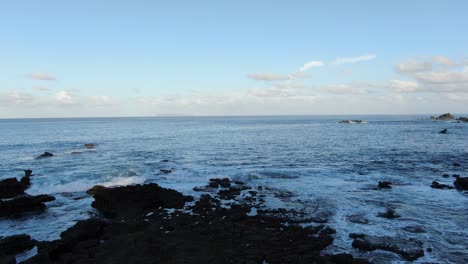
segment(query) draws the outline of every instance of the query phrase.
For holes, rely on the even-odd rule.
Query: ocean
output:
[[[336,231],[334,243],[327,252],[347,252],[379,262],[403,261],[392,253],[381,251],[365,253],[356,251],[351,245],[350,233],[360,233],[414,238],[424,243],[424,247],[433,249],[415,262],[468,263],[468,192],[434,189],[429,186],[435,180],[451,186],[455,179],[450,175],[468,176],[468,123],[429,120],[426,116],[397,116],[375,115],[371,116],[282,116],[236,117],[179,117],[36,119],[0,119],[0,179],[23,176],[23,169],[33,169],[32,185],[26,192],[32,194],[50,194],[56,197],[55,201],[48,203],[46,211],[14,218],[0,218],[0,236],[26,233],[38,240],[51,240],[59,238],[60,233],[78,221],[98,214],[90,205],[93,200],[85,191],[95,185],[114,186],[153,182],[162,186],[175,189],[189,195],[200,196],[193,187],[206,185],[210,178],[227,177],[245,182],[250,185],[267,187],[272,193],[266,200],[267,206],[273,208],[295,208],[324,219]],[[401,217],[392,220],[376,216],[388,208],[394,209]],[[393,189],[377,190],[377,181],[392,181]],[[364,119],[366,124],[337,124],[341,119]],[[44,150],[55,154],[52,158],[36,159]],[[355,217],[366,219],[368,223],[358,223],[349,220]],[[85,143],[96,143],[93,149],[84,148]],[[444,128],[449,129],[447,134],[437,133]],[[450,178],[443,178],[442,174],[449,174]],[[166,174],[160,170],[173,170]],[[417,229],[425,232],[409,232]]]

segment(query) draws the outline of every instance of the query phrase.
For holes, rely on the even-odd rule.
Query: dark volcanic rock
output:
[[[460,167],[461,165],[459,163],[455,162],[453,164],[454,167]]]
[[[450,176],[449,174],[443,174],[442,177],[447,178],[451,177]]]
[[[454,183],[455,187],[460,190],[468,190],[468,177],[456,177],[456,179]]]
[[[39,155],[36,159],[44,158],[49,157],[51,157],[55,155],[49,152],[44,152],[43,154]]]
[[[95,195],[96,193],[97,192],[101,190],[105,189],[107,188],[101,185],[96,185],[94,186],[88,190],[87,191],[86,193],[90,195]]]
[[[448,185],[438,183],[440,182],[434,181],[433,181],[431,185],[431,188],[440,189],[452,189],[454,188]]]
[[[22,182],[20,182],[15,178],[9,178],[0,181],[0,198],[4,199],[7,198],[12,198],[21,195],[23,195],[25,190],[26,190],[29,185],[27,181],[22,179]],[[27,177],[22,177],[25,178],[30,179]]]
[[[23,171],[25,172],[25,173],[24,177],[28,177],[33,176],[32,171],[33,170],[28,169]]]
[[[447,114],[443,114],[438,117],[433,117],[432,115],[431,119],[436,120],[452,120],[456,118],[451,114],[449,113],[445,113]]]
[[[410,261],[416,260],[424,255],[423,244],[422,242],[412,239],[404,239],[395,237],[383,236],[357,235],[353,235],[354,240],[352,246],[359,249],[364,251],[383,250],[393,252],[400,255],[406,259]]]
[[[398,218],[401,216],[397,214],[396,214],[395,210],[394,210],[390,208],[389,208],[384,212],[376,214],[378,215],[376,216],[390,219]]]
[[[116,217],[120,218],[125,217],[133,217],[138,215],[149,209],[157,209],[158,207],[171,208],[182,208],[185,204],[185,202],[193,200],[191,196],[186,196],[174,190],[163,188],[153,183],[150,184],[109,188],[99,188],[95,190],[94,198],[95,200],[92,204],[92,206],[109,217]]]
[[[49,202],[55,200],[54,196],[44,195],[38,195],[36,196],[22,196],[9,200],[4,201],[0,201],[0,216],[13,216],[24,213],[29,212],[34,212],[44,210],[46,207],[44,203]]]
[[[169,174],[172,173],[172,170],[168,169],[160,169],[160,173],[161,172],[165,174]]]
[[[382,189],[387,189],[391,188],[392,183],[388,181],[379,181],[378,183],[378,187]]]
[[[228,178],[221,178],[223,179],[217,178],[211,178],[213,179],[209,179],[209,187],[213,188],[217,188],[221,186],[221,187],[225,188],[229,188],[231,185],[230,179]]]
[[[204,194],[191,208],[193,213],[178,211],[172,213],[155,209],[148,214],[137,217],[133,214],[128,218],[103,222],[99,220],[91,220],[81,221],[61,235],[61,240],[41,243],[38,247],[38,254],[26,263],[194,263],[260,263],[264,262],[272,264],[289,263],[368,263],[364,260],[355,259],[351,256],[343,254],[327,256],[320,256],[320,251],[330,245],[333,240],[330,229],[323,226],[315,227],[306,227],[282,224],[286,219],[247,215],[251,208],[244,205],[233,205],[229,208],[222,206],[220,200]],[[173,190],[164,189],[154,184],[149,185],[133,186],[99,190],[95,196],[96,201],[104,199],[99,196],[106,196],[107,205],[119,202],[138,207],[143,204],[145,199],[150,199],[152,208],[155,203],[164,208],[175,207],[165,200],[184,200],[185,197]],[[156,194],[165,197],[163,201],[155,201],[152,196]],[[160,193],[171,192],[165,196]]]
[[[15,255],[32,248],[36,245],[37,241],[33,240],[30,236],[22,234],[24,235],[15,235],[7,237],[0,237],[0,263],[5,263],[5,264],[9,263],[16,264]]]
[[[441,134],[445,134],[449,131],[446,129],[441,130],[439,133]]]

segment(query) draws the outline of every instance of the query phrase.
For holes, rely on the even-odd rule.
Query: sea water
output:
[[[85,191],[95,185],[114,186],[154,182],[190,195],[198,195],[192,187],[206,185],[209,178],[224,177],[243,181],[252,186],[262,186],[290,194],[284,198],[267,197],[266,206],[296,208],[311,214],[326,216],[329,225],[337,230],[334,242],[326,252],[347,252],[379,262],[404,262],[396,254],[380,251],[365,253],[352,248],[349,233],[360,233],[414,238],[424,242],[424,249],[433,249],[415,262],[468,263],[468,194],[462,191],[431,189],[431,181],[452,185],[455,178],[443,178],[442,174],[468,176],[468,123],[429,120],[426,116],[271,116],[267,117],[172,117],[126,118],[28,119],[0,119],[0,179],[22,176],[24,169],[33,169],[32,185],[26,192],[32,195],[50,194],[57,199],[47,204],[47,211],[30,214],[11,219],[0,219],[0,236],[26,233],[39,240],[57,240],[61,232],[80,220],[91,217],[97,213],[90,206],[93,199]],[[377,214],[393,207],[401,217],[396,219],[379,218]],[[376,190],[377,181],[389,181],[394,184],[391,190]],[[352,223],[348,217],[357,215],[369,219],[369,224]],[[337,124],[342,119],[364,119],[366,124]],[[413,225],[423,229],[425,233],[411,233],[402,228]],[[46,150],[55,154],[52,158],[34,159]],[[96,143],[96,148],[88,149],[83,146],[87,143]],[[165,174],[160,169],[172,169],[173,173]],[[437,133],[444,128],[449,129],[447,134]],[[459,163],[459,167],[452,166],[454,162]]]

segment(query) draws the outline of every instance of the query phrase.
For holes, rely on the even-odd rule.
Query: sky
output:
[[[301,1],[297,0],[281,1],[150,1],[138,0],[126,1],[0,0],[0,118],[141,116],[178,115],[296,115],[395,114],[468,113],[468,14],[468,0],[428,1]]]

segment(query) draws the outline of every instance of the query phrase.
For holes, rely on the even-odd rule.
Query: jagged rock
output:
[[[438,117],[433,117],[432,115],[431,119],[436,120],[452,120],[456,118],[451,114],[449,113],[445,113],[447,114],[443,114]]]
[[[382,189],[386,189],[393,188],[391,187],[392,183],[388,181],[379,181],[378,183],[378,187]]]
[[[359,249],[364,251],[383,250],[392,252],[400,255],[409,261],[413,261],[423,256],[424,255],[423,244],[422,242],[412,239],[405,239],[396,237],[384,236],[359,235],[354,234],[349,236],[354,239],[352,246]]]
[[[125,217],[136,216],[142,213],[146,210],[153,209],[157,209],[158,207],[169,208],[182,208],[187,201],[193,200],[193,198],[189,196],[185,196],[175,190],[163,188],[156,184],[152,183],[150,184],[129,186],[109,188],[96,188],[94,191],[94,201],[91,206],[110,217],[122,218]]]
[[[44,152],[44,153],[40,155],[35,159],[45,158],[54,156],[54,154],[49,152]]]
[[[0,197],[1,199],[12,198],[21,195],[25,194],[24,191],[28,188],[29,184],[28,179],[30,178],[28,177],[23,177],[23,178],[20,183],[16,178],[8,178],[0,181]]]
[[[455,181],[454,184],[457,189],[462,190],[468,190],[468,177],[462,177],[458,176]]]
[[[44,195],[39,195],[35,196],[22,196],[9,200],[4,201],[0,201],[0,216],[5,216],[9,217],[17,215],[28,212],[35,212],[44,210],[46,207],[44,203],[49,202],[55,200],[54,196]]]
[[[440,189],[452,189],[454,188],[448,185],[438,183],[440,182],[434,181],[433,181],[431,185],[431,188]]]

